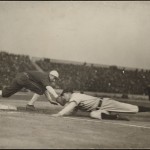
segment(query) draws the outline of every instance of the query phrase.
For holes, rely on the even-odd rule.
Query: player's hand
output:
[[[58,112],[57,114],[53,114],[50,116],[57,117],[61,117],[61,116]]]
[[[54,101],[50,101],[51,104],[58,105],[58,103]]]

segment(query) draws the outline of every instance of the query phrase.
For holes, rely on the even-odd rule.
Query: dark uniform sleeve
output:
[[[48,86],[52,86],[50,84],[50,81],[48,79],[44,78],[40,80],[42,81],[41,82],[44,87]]]
[[[40,84],[44,89],[46,86],[50,86],[51,83],[50,82],[48,74],[46,73],[35,71],[28,71],[27,74],[28,72],[29,76],[30,79],[38,84]]]

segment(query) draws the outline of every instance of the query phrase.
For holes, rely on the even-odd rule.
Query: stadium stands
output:
[[[72,87],[76,90],[78,90],[82,92],[86,91],[103,92],[113,93],[132,94],[140,94],[140,95],[145,93],[144,89],[145,89],[146,85],[150,83],[150,70],[136,69],[132,69],[132,70],[128,68],[115,66],[98,66],[91,64],[82,63],[78,64],[72,63],[65,63],[58,61],[52,61],[52,59],[45,58],[43,59],[39,59],[35,61],[36,63],[43,71],[48,72],[53,69],[57,69],[60,74],[60,79],[58,83],[58,88],[63,88],[67,86],[71,86]],[[36,70],[36,69],[29,57],[30,56],[22,55],[16,55],[1,51],[0,54],[0,90],[3,86],[7,86],[12,80],[18,72],[22,72],[28,70]]]
[[[29,56],[23,55],[18,55],[12,54],[5,52],[1,51],[0,54],[0,80],[1,78],[0,83],[0,88],[1,90],[3,86],[7,86],[12,80],[18,72],[22,72],[28,70],[36,70],[36,69],[32,64],[31,60],[30,60]]]
[[[103,66],[99,67],[92,65],[90,66],[85,63],[79,65],[62,63],[54,62],[50,59],[44,58],[46,59],[37,60],[36,62],[44,71],[48,71],[52,69],[55,69],[59,71],[61,75],[61,78],[59,84],[60,88],[62,88],[66,86],[69,86],[74,87],[75,90],[86,91],[106,92],[111,93],[133,94],[144,94],[144,89],[147,83],[150,83],[150,70],[142,70],[144,69],[138,70],[139,69],[130,70],[127,68],[120,68],[116,66],[111,66],[107,67]]]

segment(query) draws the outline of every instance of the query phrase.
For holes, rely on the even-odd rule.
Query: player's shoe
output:
[[[120,116],[118,113],[117,116],[116,120],[120,120],[129,121],[129,119],[125,117]]]
[[[17,110],[17,107],[16,106],[8,105],[0,104],[0,110]]]
[[[26,106],[26,110],[34,111],[35,109],[34,105],[31,105],[27,104]]]

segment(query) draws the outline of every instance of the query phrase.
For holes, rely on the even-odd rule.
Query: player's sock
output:
[[[139,110],[139,112],[150,112],[150,107],[138,106]]]
[[[117,114],[113,114],[112,116],[112,114],[108,114],[102,113],[101,115],[102,119],[110,119],[114,120],[118,118],[118,115]]]
[[[39,95],[38,94],[34,94],[32,98],[28,103],[28,105],[34,105],[34,102],[38,99]]]

